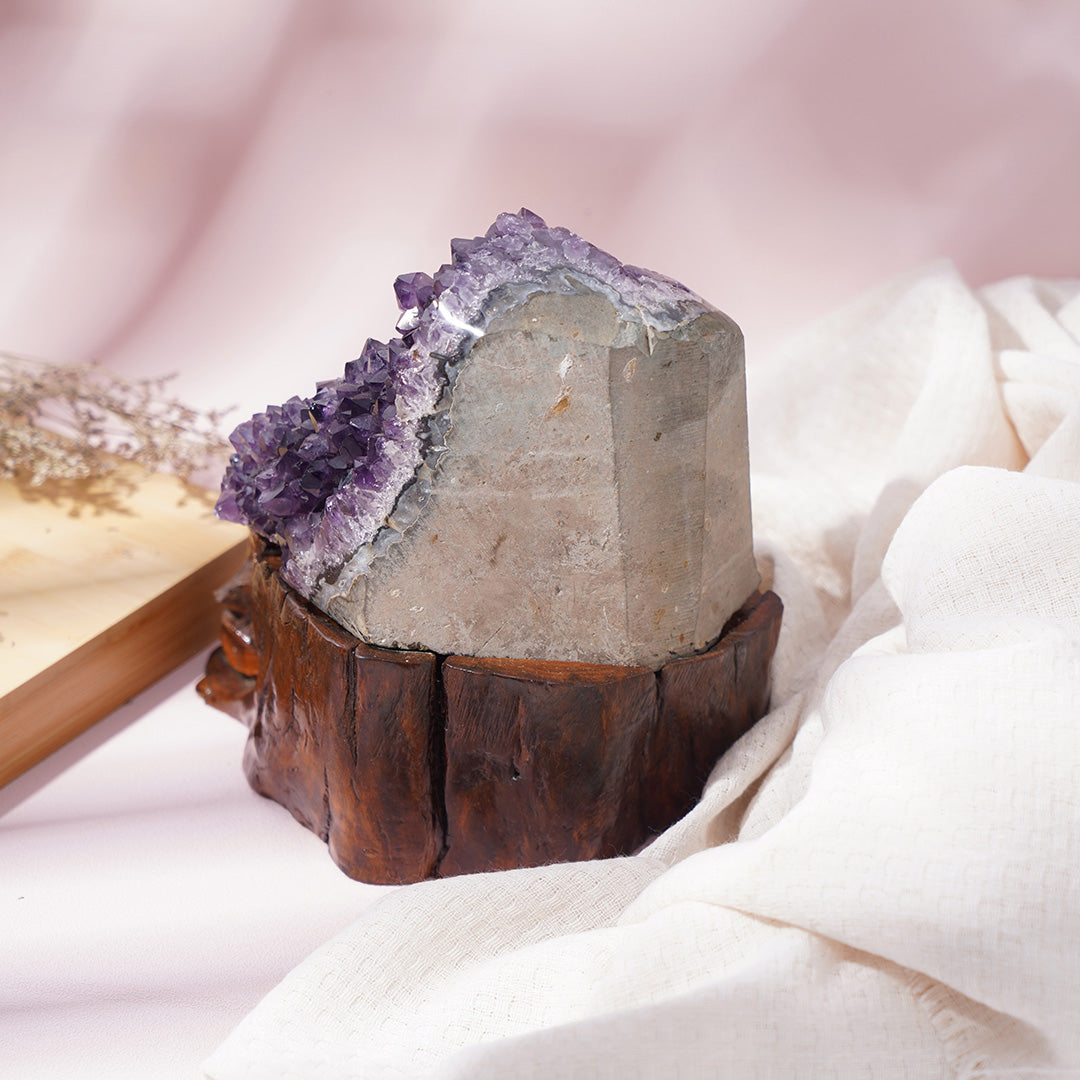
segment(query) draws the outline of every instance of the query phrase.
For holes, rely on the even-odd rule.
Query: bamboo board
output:
[[[45,494],[0,480],[0,786],[6,784],[191,656],[215,638],[219,624],[213,592],[239,569],[247,552],[247,530],[214,519],[211,496],[195,494],[174,478],[125,467],[104,487],[69,487],[65,494]]]

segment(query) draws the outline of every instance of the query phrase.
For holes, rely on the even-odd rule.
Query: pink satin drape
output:
[[[67,362],[95,358],[129,372],[180,372],[177,390],[198,402],[250,411],[336,374],[368,337],[392,333],[394,275],[444,262],[448,237],[481,232],[499,210],[527,205],[628,260],[676,276],[734,316],[746,330],[750,362],[811,316],[892,274],[944,254],[975,284],[1017,273],[1078,275],[1076,178],[1080,164],[1080,7],[1051,0],[916,0],[902,5],[843,0],[698,0],[514,3],[474,0],[448,4],[331,0],[88,1],[7,4],[0,13],[0,348]]]

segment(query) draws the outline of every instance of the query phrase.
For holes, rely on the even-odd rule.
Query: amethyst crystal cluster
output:
[[[452,260],[432,277],[419,272],[397,278],[394,287],[402,314],[396,328],[400,335],[385,343],[368,340],[359,359],[348,363],[341,378],[318,384],[311,398],[295,397],[241,424],[230,438],[235,449],[216,509],[221,518],[247,525],[282,548],[284,577],[309,598],[321,582],[332,581],[346,563],[360,573],[417,519],[430,494],[434,471],[446,448],[450,402],[456,374],[490,321],[538,290],[573,293],[585,288],[603,294],[656,331],[666,331],[712,309],[686,287],[662,275],[624,264],[564,228],[551,228],[538,216],[523,208],[518,214],[502,213],[483,237],[451,241]]]

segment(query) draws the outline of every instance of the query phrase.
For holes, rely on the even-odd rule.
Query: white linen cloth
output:
[[[814,327],[766,366],[749,366],[755,536],[763,572],[785,603],[771,712],[718,762],[699,806],[635,858],[448,879],[392,891],[355,925],[311,956],[256,1008],[204,1066],[215,1080],[293,1077],[857,1077],[1080,1076],[1080,365],[1080,282],[1007,281],[974,294],[947,264],[893,283]]]

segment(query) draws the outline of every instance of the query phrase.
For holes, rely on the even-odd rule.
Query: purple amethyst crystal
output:
[[[451,241],[451,261],[431,277],[420,272],[399,277],[393,285],[402,314],[396,328],[401,335],[385,344],[369,339],[359,359],[347,363],[341,378],[321,383],[309,399],[295,397],[242,423],[230,437],[235,451],[225,475],[216,511],[224,519],[246,524],[262,536],[281,545],[285,578],[308,597],[322,580],[333,579],[347,562],[358,572],[414,522],[422,510],[445,442],[449,402],[456,373],[490,320],[539,289],[572,293],[584,287],[607,294],[620,308],[630,309],[655,330],[667,330],[710,309],[706,303],[679,283],[655,273],[623,264],[564,228],[549,228],[540,217],[523,208],[518,214],[502,213],[483,237]]]

